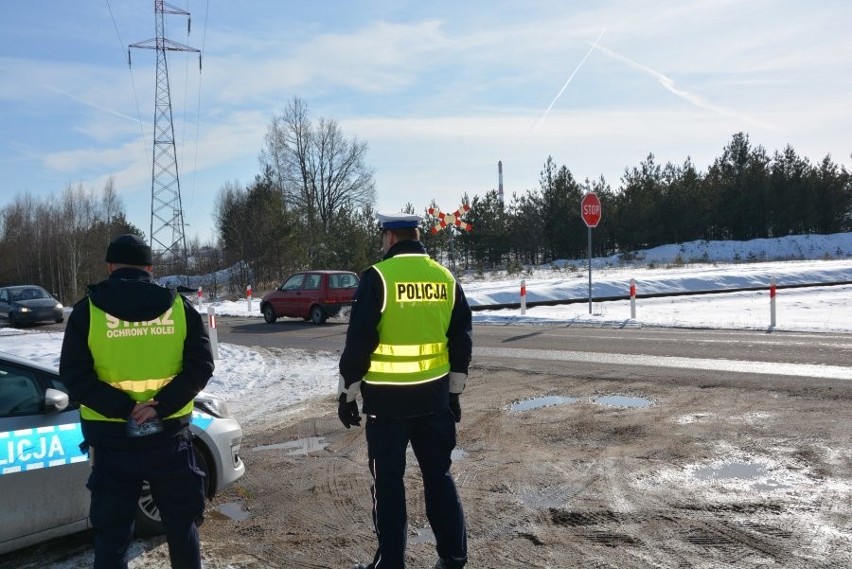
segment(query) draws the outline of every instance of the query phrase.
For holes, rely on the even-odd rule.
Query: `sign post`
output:
[[[581,201],[581,216],[588,229],[588,284],[589,314],[592,314],[592,265],[591,261],[592,255],[592,229],[598,225],[601,219],[601,204],[599,199],[595,193],[590,192],[584,195]]]

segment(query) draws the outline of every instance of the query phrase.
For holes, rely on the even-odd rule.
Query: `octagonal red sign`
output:
[[[584,195],[581,201],[581,215],[583,220],[588,227],[593,228],[597,226],[601,219],[601,204],[599,199],[595,193],[589,193]]]

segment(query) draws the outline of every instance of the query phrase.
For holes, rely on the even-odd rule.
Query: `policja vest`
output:
[[[426,254],[400,254],[381,261],[373,266],[383,281],[384,295],[381,318],[378,325],[379,344],[372,354],[369,370],[362,380],[368,384],[404,386],[434,381],[448,374],[450,367],[446,336],[455,300],[455,280],[449,270],[434,261]]]
[[[151,321],[135,322],[124,321],[100,309],[89,300],[90,316],[88,343],[94,362],[94,368],[98,379],[112,385],[128,394],[134,401],[144,402],[149,400],[166,385],[182,370],[183,348],[187,332],[187,327],[182,297],[178,294],[170,308],[157,318]],[[106,417],[88,407],[81,405],[81,418],[88,420],[122,422],[126,419]],[[180,417],[191,413],[194,404],[191,399],[186,405],[167,418]]]

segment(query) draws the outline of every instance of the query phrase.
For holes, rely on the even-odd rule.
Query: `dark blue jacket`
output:
[[[384,298],[383,282],[376,270],[371,267],[362,274],[358,288],[353,298],[345,347],[338,366],[346,387],[362,379],[369,368],[371,355],[380,342],[377,327],[381,317],[381,309]],[[441,379],[427,383],[403,387],[362,383],[363,414],[395,418],[420,416],[449,410],[449,375]],[[472,354],[472,322],[471,311],[461,286],[456,282],[456,299],[447,333],[450,371],[467,374]],[[385,259],[401,254],[426,254],[425,248],[420,241],[406,240],[397,243],[385,254]]]
[[[156,284],[147,271],[130,268],[121,268],[112,272],[108,278],[95,285],[90,285],[86,296],[75,305],[67,323],[62,346],[59,369],[61,379],[68,389],[72,400],[83,404],[108,417],[127,419],[136,404],[128,394],[98,379],[88,341],[90,320],[89,303],[122,320],[133,322],[153,320],[163,314],[174,302],[176,291]],[[184,298],[187,332],[183,350],[183,370],[156,395],[158,405],[154,407],[159,417],[167,417],[181,408],[205,387],[214,370],[214,364],[208,334],[201,317],[189,301]],[[126,424],[122,422],[82,421],[83,433],[87,443],[93,446],[108,446],[114,448],[136,448],[156,443],[163,438],[176,435],[186,429],[190,417],[165,421],[165,431],[159,435],[131,438],[126,436]]]

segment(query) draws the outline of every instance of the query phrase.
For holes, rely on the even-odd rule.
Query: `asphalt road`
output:
[[[688,375],[692,381],[702,378],[715,383],[776,381],[794,384],[807,377],[809,386],[852,380],[852,334],[778,332],[645,327],[603,328],[568,325],[516,325],[508,326],[480,325],[474,327],[474,361],[503,362],[507,367],[551,372],[571,362],[573,368],[581,367],[584,375],[643,377],[675,381]],[[270,325],[260,321],[224,317],[217,320],[218,341],[240,345],[339,352],[343,349],[347,327],[345,321],[335,321],[319,326],[297,320],[285,319]]]

